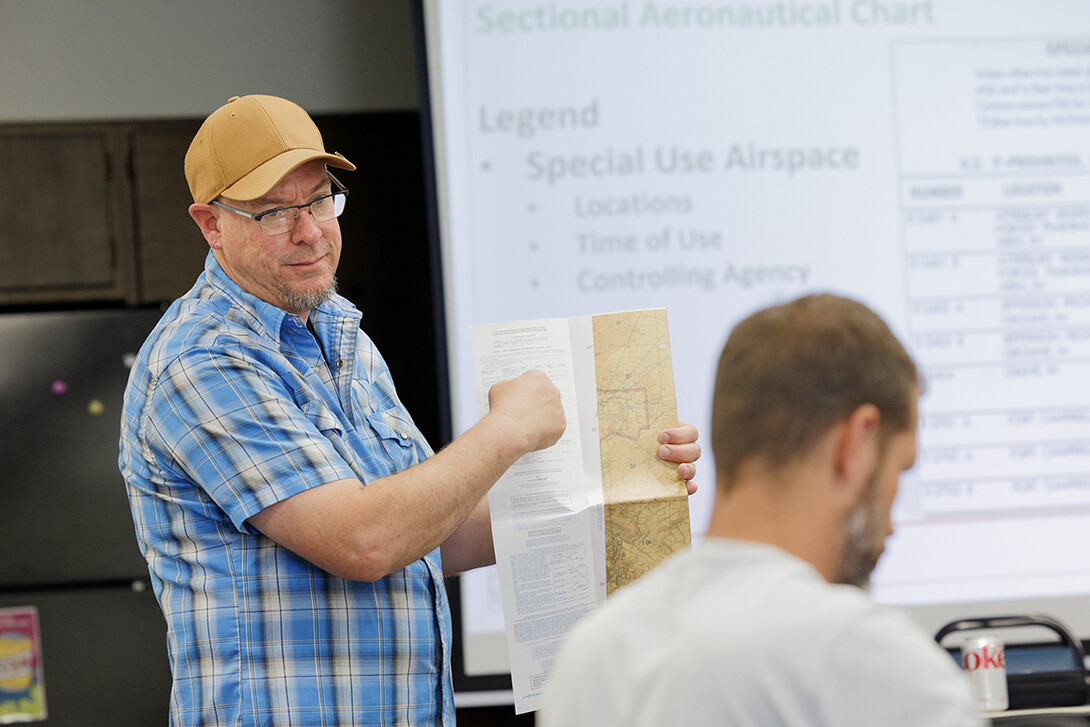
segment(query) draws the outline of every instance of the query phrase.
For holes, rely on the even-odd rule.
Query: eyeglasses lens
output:
[[[263,233],[267,236],[273,236],[286,233],[293,229],[296,223],[298,214],[308,208],[315,222],[327,222],[339,216],[344,210],[347,196],[342,190],[329,195],[325,195],[315,200],[307,206],[286,208],[261,216],[259,221]]]

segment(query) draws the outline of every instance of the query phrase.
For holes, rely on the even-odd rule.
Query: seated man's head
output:
[[[899,474],[915,461],[919,376],[911,357],[880,317],[860,302],[828,294],[809,296],[759,311],[734,327],[720,357],[713,402],[712,445],[718,476],[717,486],[727,495],[750,472],[760,472],[768,482],[790,471],[797,480],[824,473],[806,471],[816,450],[827,451],[830,473],[857,483],[858,492],[838,507],[840,550],[831,580],[865,585],[891,531],[890,512]]]

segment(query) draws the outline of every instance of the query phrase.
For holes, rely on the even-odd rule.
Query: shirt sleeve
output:
[[[147,440],[169,466],[178,468],[207,493],[239,530],[254,531],[244,521],[268,506],[310,488],[335,480],[356,477],[348,463],[338,454],[328,438],[338,434],[339,420],[321,401],[296,402],[291,387],[276,371],[234,351],[189,350],[163,370],[149,404]]]

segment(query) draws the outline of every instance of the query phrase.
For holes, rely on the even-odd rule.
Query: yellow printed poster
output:
[[[38,623],[38,617],[36,607],[0,608],[0,724],[39,721],[46,719],[45,692]]]

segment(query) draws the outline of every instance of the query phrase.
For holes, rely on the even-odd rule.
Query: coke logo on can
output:
[[[1006,710],[1009,704],[1007,686],[1007,679],[1004,643],[996,637],[991,635],[984,635],[969,638],[961,645],[962,667],[969,674],[974,694],[979,709],[983,711],[999,711]]]

